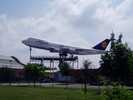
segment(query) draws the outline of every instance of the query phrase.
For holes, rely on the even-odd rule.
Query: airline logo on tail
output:
[[[100,50],[105,50],[107,47],[110,41],[110,39],[105,39],[105,40],[101,42],[92,48]]]

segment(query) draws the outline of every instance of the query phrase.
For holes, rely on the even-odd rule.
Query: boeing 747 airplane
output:
[[[47,50],[51,52],[56,53],[63,54],[61,53],[65,54],[69,54],[74,55],[72,54],[77,55],[91,55],[98,54],[102,54],[106,53],[105,49],[106,49],[110,41],[110,39],[106,39],[95,46],[91,49],[82,48],[78,47],[74,47],[60,44],[53,43],[38,39],[33,38],[29,38],[27,39],[22,41],[25,45],[31,47],[41,49]]]

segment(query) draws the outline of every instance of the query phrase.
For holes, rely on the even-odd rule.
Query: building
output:
[[[7,77],[11,77],[11,76],[8,71],[13,72],[14,72],[14,77],[13,75],[14,79],[12,80],[22,79],[24,76],[24,64],[21,63],[17,58],[12,56],[10,57],[11,56],[6,56],[0,55],[0,70],[1,68],[0,73],[0,79],[1,81],[6,79]]]
[[[18,69],[23,69],[24,67],[22,64],[18,63],[18,60],[17,62],[15,58],[14,60],[15,57],[6,56],[0,55],[0,68],[5,68]]]

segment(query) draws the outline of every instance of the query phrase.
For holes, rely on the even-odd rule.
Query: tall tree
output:
[[[106,53],[106,54],[101,56],[101,67],[102,71],[101,69],[103,75],[107,76],[109,78],[113,81],[117,81],[125,83],[128,81],[129,73],[131,73],[133,70],[133,53],[129,47],[128,48],[127,44],[123,44],[121,40],[122,36],[123,35],[120,35],[118,41],[116,41],[114,42],[113,40],[113,44],[110,49],[111,52]]]

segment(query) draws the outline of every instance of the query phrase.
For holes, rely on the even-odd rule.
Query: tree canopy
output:
[[[70,67],[70,65],[66,62],[61,62],[63,63],[59,64],[59,68],[62,75],[69,75]]]
[[[25,74],[27,79],[30,80],[34,80],[34,81],[38,80],[41,76],[43,76],[45,71],[45,67],[42,66],[37,64],[28,64],[25,66],[25,70],[26,74]]]
[[[116,81],[117,81],[125,83],[128,81],[129,77],[129,76],[133,71],[133,53],[131,49],[130,49],[126,43],[121,43],[123,42],[119,39],[116,41],[112,41],[111,44],[110,52],[107,53],[101,56],[101,68],[102,74],[109,78],[111,79],[109,80]]]

